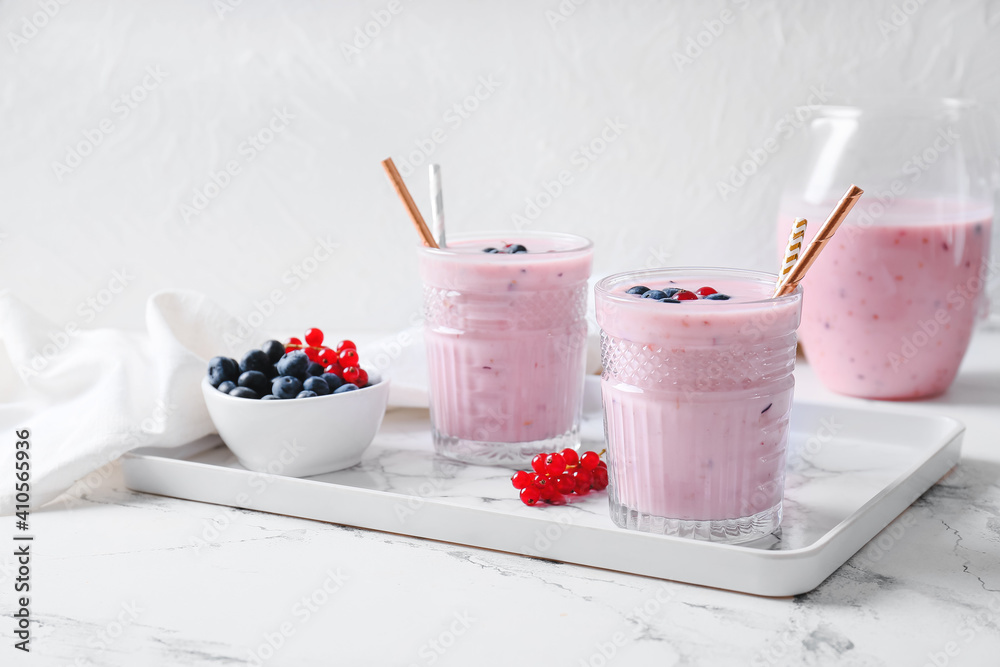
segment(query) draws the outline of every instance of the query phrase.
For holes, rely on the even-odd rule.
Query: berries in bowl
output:
[[[202,390],[209,413],[220,436],[242,465],[249,470],[302,477],[340,470],[358,464],[381,424],[388,400],[389,384],[373,371],[362,368],[354,343],[344,340],[336,347],[353,352],[344,356],[344,361],[355,365],[342,366],[337,349],[323,346],[322,331],[311,329],[304,342],[294,338],[286,343],[267,341],[260,349],[248,351],[239,361],[224,357],[214,357],[209,363]]]

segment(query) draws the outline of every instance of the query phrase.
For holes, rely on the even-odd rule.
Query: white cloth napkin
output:
[[[68,500],[99,483],[111,464],[121,455],[139,447],[178,447],[215,432],[199,386],[210,358],[219,354],[238,358],[268,337],[261,334],[246,340],[234,335],[242,324],[203,294],[190,291],[165,291],[151,295],[146,306],[146,333],[106,329],[77,329],[48,321],[7,291],[0,291],[0,453],[0,515],[13,513],[13,459],[15,432],[28,428],[31,454],[31,507],[39,507],[69,490]],[[396,407],[426,407],[428,403],[427,367],[421,326],[416,326],[362,346],[358,350],[364,365],[393,380],[388,405]],[[599,346],[591,307],[588,373],[599,367]]]
[[[131,450],[141,446],[175,447],[214,432],[199,387],[209,357],[228,353],[223,334],[234,329],[232,318],[201,293],[175,291],[153,294],[146,305],[146,334],[107,329],[71,329],[46,320],[7,291],[0,293],[0,341],[6,354],[0,353],[0,433],[5,453],[0,459],[12,458],[15,430],[30,430],[31,474],[31,505],[35,508],[55,498],[73,484]],[[9,479],[0,486],[0,514],[13,512],[13,462],[2,467]]]

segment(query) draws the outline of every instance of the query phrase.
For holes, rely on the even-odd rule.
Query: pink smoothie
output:
[[[518,463],[547,448],[578,445],[586,340],[586,294],[592,259],[590,241],[570,235],[519,234],[504,238],[490,237],[449,240],[448,250],[421,249],[420,268],[425,294],[425,334],[431,395],[431,415],[439,452],[476,463]],[[507,243],[520,243],[530,250],[521,254],[486,254],[482,249]]]
[[[901,200],[886,207],[874,199],[860,202],[806,276],[801,338],[808,360],[826,386],[840,393],[868,398],[909,399],[939,395],[953,382],[967,346],[979,311],[983,281],[988,272],[992,209],[989,205],[971,205],[941,200]],[[780,218],[784,239],[794,216],[807,217],[810,223],[806,238],[810,240],[833,206],[786,205]]]
[[[602,329],[603,391],[606,433],[609,449],[612,516],[619,525],[657,532],[729,540],[749,539],[755,532],[770,533],[780,522],[788,425],[794,382],[795,331],[800,316],[801,292],[773,300],[774,277],[767,274],[716,269],[676,269],[624,274],[601,281],[597,289],[597,319]],[[678,304],[662,303],[625,294],[625,289],[638,284],[657,289],[673,286],[693,290],[706,284],[733,297],[730,301],[686,301]]]

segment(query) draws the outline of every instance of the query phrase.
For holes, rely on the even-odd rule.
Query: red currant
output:
[[[345,382],[350,383],[356,383],[360,376],[360,369],[355,366],[348,366],[343,369],[342,377]]]
[[[359,361],[359,357],[356,350],[352,348],[348,348],[338,353],[338,359],[342,367],[357,366]]]
[[[300,339],[293,337],[291,338],[290,338],[287,345],[292,345],[296,346],[301,347],[303,343]]]
[[[538,473],[543,474],[545,473],[547,455],[543,453],[544,454],[539,454],[534,457],[531,462],[531,466],[533,470]]]
[[[286,345],[285,350],[286,354],[297,350],[301,350],[301,346],[288,344],[290,345]]]
[[[570,494],[574,492],[575,488],[575,481],[571,473],[564,473],[555,478],[555,483],[557,491],[564,494]]]
[[[531,473],[531,485],[537,488],[541,489],[548,485],[549,481],[549,478],[543,474],[539,473]]]
[[[321,350],[318,363],[326,367],[332,364],[339,364],[338,354],[333,350],[323,347]]]
[[[320,363],[320,357],[321,353],[319,349],[314,347],[305,347],[304,352],[311,362]]]
[[[690,300],[697,300],[698,296],[694,293],[687,290],[680,290],[671,298],[673,298],[679,301]]]
[[[556,492],[545,498],[546,502],[553,505],[562,505],[566,504],[566,500],[564,495],[560,493]]]
[[[566,470],[566,464],[562,455],[558,453],[550,454],[546,457],[546,462],[545,473],[551,476],[556,476],[562,473]]]
[[[343,369],[338,363],[334,363],[326,366],[324,372],[332,374],[337,376],[343,379]]]
[[[598,468],[593,471],[592,476],[591,487],[595,490],[604,490],[608,485],[608,474],[606,468]]]
[[[561,454],[564,460],[567,467],[576,467],[579,463],[579,457],[577,452],[572,449],[569,448],[562,450]]]
[[[335,349],[339,353],[346,349],[352,349],[356,350],[356,346],[354,342],[350,340],[344,340],[340,341]]]
[[[573,474],[575,485],[575,492],[579,495],[586,495],[591,488],[592,481],[592,477],[591,473],[585,470],[578,470]]]
[[[323,343],[324,335],[320,329],[316,328],[310,328],[305,335],[305,340],[308,345],[316,347],[320,347]]]
[[[708,286],[704,286],[695,290],[695,294],[701,297],[707,296],[712,294],[716,294],[718,292],[713,288]]]
[[[525,489],[531,482],[531,473],[524,471],[518,471],[511,477],[512,484],[515,489]]]
[[[588,451],[580,458],[580,466],[583,471],[591,471],[598,467],[600,461],[600,457],[596,452]]]
[[[359,388],[363,388],[367,386],[369,381],[368,373],[363,369],[359,368],[359,375],[356,383]]]
[[[534,487],[527,487],[520,490],[519,496],[523,503],[530,506],[535,505],[541,497],[541,493],[540,490]]]

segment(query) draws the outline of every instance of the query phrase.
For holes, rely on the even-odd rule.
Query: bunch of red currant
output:
[[[358,355],[355,343],[349,340],[340,341],[334,349],[324,346],[324,334],[319,328],[310,328],[305,335],[305,344],[298,338],[290,338],[285,347],[286,353],[296,350],[302,350],[311,361],[322,365],[324,373],[330,373],[339,377],[347,383],[351,383],[361,387],[367,386],[369,378],[367,372],[360,368]]]
[[[541,500],[550,504],[560,505],[566,502],[565,495],[571,494],[586,495],[591,490],[604,490],[608,485],[608,473],[606,463],[600,458],[604,451],[599,453],[588,451],[579,456],[575,450],[567,448],[557,453],[543,453],[536,456],[530,463],[534,472],[518,471],[511,478],[513,488],[520,490],[520,498],[525,505],[535,505]]]

